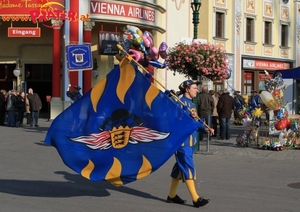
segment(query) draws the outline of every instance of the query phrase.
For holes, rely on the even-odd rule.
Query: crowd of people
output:
[[[42,107],[42,103],[40,98],[38,94],[34,92],[32,88],[28,88],[28,93],[23,92],[18,92],[15,90],[11,90],[7,92],[6,90],[0,90],[0,126],[17,127],[23,127],[25,114],[26,114],[27,124],[32,127],[39,127],[38,123],[39,113]]]
[[[199,104],[198,109],[198,113],[199,117],[205,121],[208,125],[214,129],[215,135],[210,137],[216,137],[219,135],[218,139],[222,140],[226,139],[226,140],[230,139],[230,123],[233,112],[234,121],[233,124],[236,125],[242,125],[242,119],[246,107],[250,113],[257,108],[260,108],[266,115],[266,120],[264,124],[268,125],[269,119],[269,114],[268,109],[261,100],[258,91],[252,90],[250,96],[246,95],[241,95],[241,91],[234,91],[232,97],[227,89],[217,92],[213,90],[208,91],[206,86],[203,86],[201,91],[198,96],[198,100]],[[202,133],[200,133],[199,140],[203,139]],[[221,127],[218,133],[218,125]]]

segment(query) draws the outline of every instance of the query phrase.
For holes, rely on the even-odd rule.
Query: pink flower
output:
[[[213,80],[221,80],[226,79],[228,74],[227,70],[228,66],[227,57],[224,50],[212,44],[195,42],[191,44],[187,44],[183,42],[178,43],[174,45],[176,46],[168,49],[168,56],[166,60],[168,66],[167,68],[175,73],[183,74],[187,76],[203,75]]]

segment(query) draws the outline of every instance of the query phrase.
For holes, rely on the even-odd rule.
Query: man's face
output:
[[[197,96],[198,90],[198,86],[195,84],[194,84],[190,86],[191,87],[187,89],[191,97],[194,98]]]

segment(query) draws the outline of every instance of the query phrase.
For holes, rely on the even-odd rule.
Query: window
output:
[[[254,19],[250,18],[247,18],[246,21],[246,41],[249,42],[253,42],[254,40]]]
[[[244,75],[244,84],[243,93],[249,95],[251,94],[251,90],[255,89],[254,88],[253,83],[254,73],[252,72],[244,72],[243,77]]]
[[[281,25],[281,46],[284,47],[288,47],[288,25]]]
[[[216,37],[219,38],[224,38],[224,13],[218,12],[216,12]]]
[[[266,80],[270,80],[270,77],[273,78],[273,73],[268,72],[269,74],[270,75],[266,75],[264,72],[260,72],[258,76],[259,78],[258,77],[259,81],[258,79],[259,85],[259,91],[266,90],[265,85]]]
[[[271,37],[272,31],[272,23],[267,21],[265,21],[265,25],[264,36],[264,43],[267,44],[271,45],[271,41],[272,35]]]
[[[213,84],[213,89],[214,91],[219,93],[220,92],[223,90],[224,90],[223,81],[214,81]]]

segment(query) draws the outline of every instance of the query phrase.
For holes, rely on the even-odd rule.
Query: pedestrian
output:
[[[1,91],[0,89],[0,126],[4,126],[5,119],[6,113],[6,101],[5,94],[6,96],[6,91],[2,89]]]
[[[214,102],[214,107],[212,115],[212,127],[214,130],[214,135],[210,136],[212,137],[216,137],[217,135],[218,124],[218,120],[217,105],[219,97],[217,93],[217,92],[213,91],[215,90],[210,90],[209,93],[212,97]]]
[[[259,96],[257,91],[253,90],[251,91],[251,95],[249,99],[248,106],[249,104],[250,113],[251,115],[254,110],[259,109],[261,110],[262,105],[262,101],[260,100],[260,96]],[[261,126],[261,117],[253,116],[252,119],[252,126],[256,126],[257,127]]]
[[[24,114],[26,111],[26,101],[25,92],[22,92],[17,96],[16,101],[17,117],[16,122],[16,126],[18,127],[22,127],[23,125]]]
[[[8,93],[7,102],[7,112],[8,116],[7,125],[9,127],[15,127],[16,125],[16,92],[17,94],[16,90],[11,90],[9,94]]]
[[[208,90],[207,86],[203,86],[202,89],[202,90],[198,96],[199,101],[198,112],[199,117],[209,126],[211,127],[212,123],[211,121],[212,115],[214,108],[214,101],[212,97],[208,92]],[[199,139],[200,141],[203,140],[203,132],[200,132],[199,135]],[[207,138],[210,139],[210,137]]]
[[[220,139],[223,140],[225,139],[228,140],[230,139],[230,120],[232,113],[232,112],[234,109],[234,98],[229,95],[229,91],[225,88],[222,94],[219,99],[217,106],[217,108],[220,124],[220,132],[221,134]]]
[[[248,101],[248,105],[249,107],[251,112],[257,108],[261,108],[261,104],[259,100],[260,97],[259,96],[257,92],[258,91],[252,90],[251,93],[251,95]]]
[[[180,180],[181,180],[185,183],[190,194],[191,195],[194,207],[198,207],[206,205],[211,200],[198,196],[195,186],[196,172],[194,165],[193,159],[194,151],[194,147],[198,131],[194,131],[186,141],[184,141],[180,148],[176,151],[175,156],[176,162],[172,170],[171,175],[172,179],[169,194],[167,198],[167,202],[170,203],[184,204],[187,201],[182,199],[177,195],[177,190]],[[187,107],[191,109],[190,111],[187,111],[191,117],[196,118],[197,114],[192,99],[196,97],[198,90],[198,86],[199,82],[192,80],[186,80],[179,85],[179,89],[183,95],[180,99]],[[202,124],[199,130],[205,131],[212,134],[214,133],[213,129],[207,128]]]
[[[241,96],[240,91],[234,91],[233,96],[234,94],[234,120],[235,118],[234,123],[236,125],[242,125],[242,120],[241,115],[240,115],[246,105],[244,98]]]
[[[34,93],[32,88],[29,88],[27,97],[29,101],[31,117],[32,119],[30,125],[31,126],[39,127],[38,123],[39,113],[42,107],[41,99],[37,93]]]
[[[80,98],[82,97],[81,92],[80,94],[81,87],[77,85],[78,86],[74,86],[74,90],[75,88],[74,92],[70,91],[70,89],[71,85],[69,85],[68,89],[66,93],[66,94],[71,100],[75,102],[76,101]]]
[[[32,123],[32,119],[30,111],[30,104],[28,98],[28,94],[26,94],[26,100],[25,98],[26,106],[26,113],[27,125],[30,125]]]

